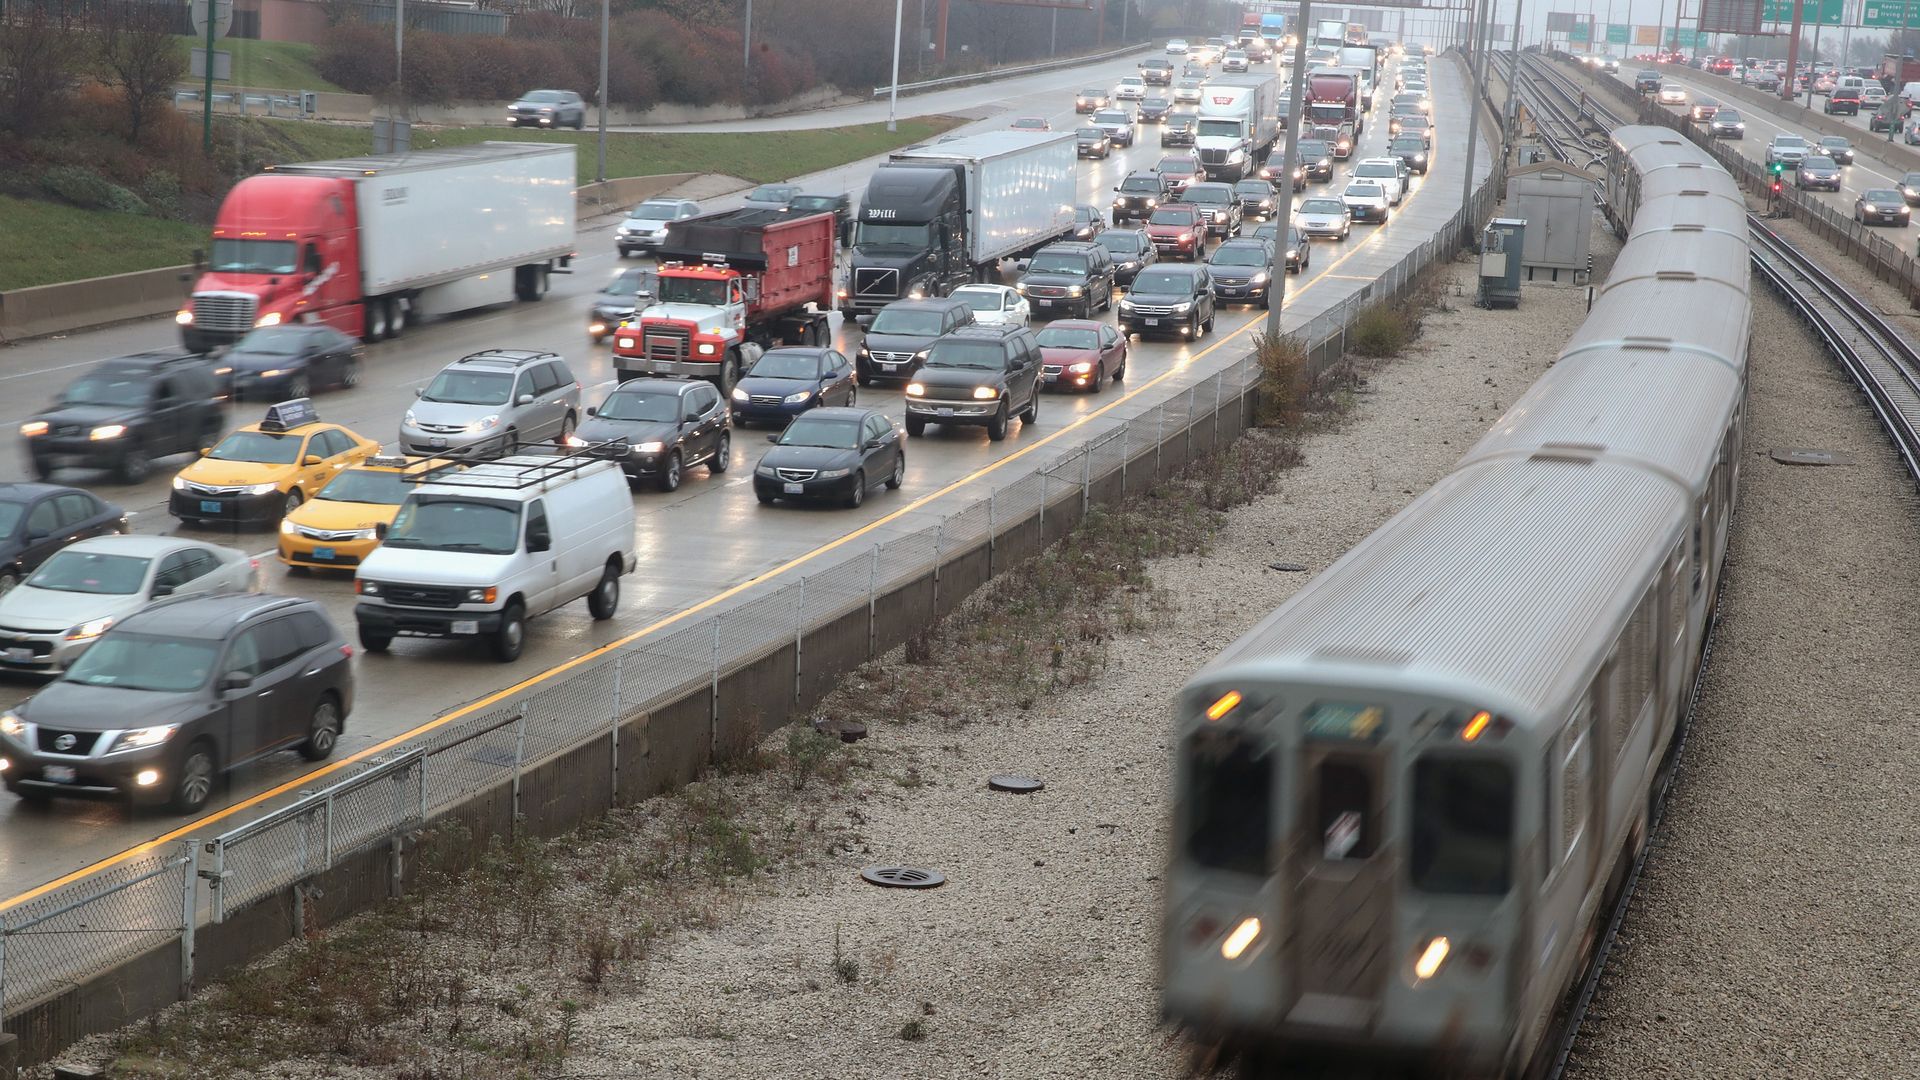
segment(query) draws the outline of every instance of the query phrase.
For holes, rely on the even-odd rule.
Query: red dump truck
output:
[[[671,223],[658,252],[661,265],[653,303],[632,316],[616,330],[612,361],[619,379],[656,375],[693,377],[715,382],[725,395],[763,350],[775,344],[829,345],[827,313],[832,307],[837,226],[833,213],[796,216],[780,210],[743,208]]]

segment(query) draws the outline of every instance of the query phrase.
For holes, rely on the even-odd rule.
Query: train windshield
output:
[[[1188,804],[1187,832],[1182,842],[1186,855],[1202,868],[1258,876],[1270,874],[1271,823],[1276,791],[1274,761],[1267,748],[1241,733],[1210,728],[1196,732],[1188,739],[1181,782]]]
[[[1494,896],[1506,894],[1511,884],[1513,853],[1514,776],[1509,764],[1496,759],[1424,758],[1415,764],[1410,812],[1411,852],[1411,880],[1415,888],[1428,893]]]

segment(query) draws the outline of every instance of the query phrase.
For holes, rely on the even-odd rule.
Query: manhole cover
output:
[[[1847,454],[1827,450],[1800,448],[1783,448],[1771,451],[1770,456],[1777,462],[1790,465],[1811,466],[1832,466],[1853,464],[1853,459]]]
[[[868,882],[882,887],[912,889],[929,889],[942,885],[945,880],[944,875],[937,871],[921,868],[897,866],[876,866],[864,868],[860,875]]]
[[[1302,564],[1287,562],[1277,562],[1268,564],[1270,569],[1283,572],[1304,572],[1309,568]]]
[[[989,787],[995,790],[1020,794],[1029,794],[1043,789],[1045,785],[1042,781],[1028,777],[1013,775],[997,775],[989,778]]]

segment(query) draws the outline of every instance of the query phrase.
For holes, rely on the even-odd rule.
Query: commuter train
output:
[[[1287,1059],[1326,1057],[1456,1075],[1534,1076],[1553,1058],[1548,1034],[1590,957],[1613,897],[1644,841],[1652,798],[1698,669],[1739,480],[1750,300],[1744,203],[1732,179],[1702,151],[1664,127],[1624,127],[1614,132],[1606,182],[1627,241],[1585,322],[1550,369],[1439,484],[1423,494],[1199,671],[1176,696],[1176,790],[1161,942],[1163,1013],[1204,1045]]]

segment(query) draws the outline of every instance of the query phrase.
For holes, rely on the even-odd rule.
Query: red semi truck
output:
[[[1307,119],[1311,124],[1334,126],[1351,123],[1356,137],[1364,130],[1360,109],[1359,78],[1357,74],[1337,70],[1309,72],[1307,93],[1308,103]]]
[[[616,329],[613,362],[619,379],[651,375],[687,376],[714,382],[726,394],[763,350],[775,344],[825,345],[830,342],[828,311],[832,308],[837,226],[832,213],[798,216],[772,209],[741,209],[671,223],[658,253],[661,264],[654,301]]]
[[[225,198],[216,216],[208,261],[188,302],[175,315],[186,347],[196,353],[236,341],[256,327],[298,322],[323,323],[369,342],[398,336],[411,319],[543,296],[550,273],[567,271],[575,245],[575,149],[570,145],[491,142],[464,147],[278,166],[240,181]]]

